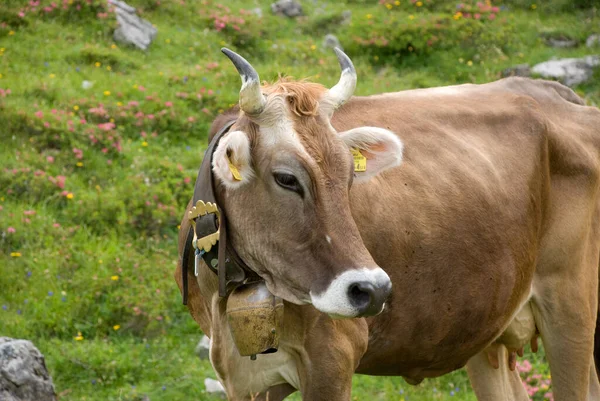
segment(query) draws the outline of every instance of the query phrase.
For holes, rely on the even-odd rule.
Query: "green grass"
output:
[[[455,18],[455,1],[424,1],[422,8],[405,0],[390,10],[374,1],[303,3],[307,17],[295,21],[270,15],[269,2],[261,2],[263,19],[240,11],[257,5],[239,0],[228,2],[231,12],[218,7],[219,3],[163,0],[159,6],[152,0],[132,1],[160,31],[147,53],[114,44],[111,37],[115,17],[99,18],[104,2],[85,3],[75,0],[68,10],[26,12],[24,19],[18,15],[25,1],[10,0],[0,5],[0,90],[0,114],[0,267],[0,335],[31,339],[44,354],[62,400],[141,400],[145,394],[153,400],[211,399],[204,391],[203,378],[214,377],[211,367],[193,354],[201,333],[183,306],[172,275],[177,257],[176,235],[180,217],[191,194],[210,123],[219,112],[237,102],[239,76],[219,50],[222,45],[234,48],[251,61],[265,80],[275,80],[280,73],[333,85],[340,75],[334,53],[322,47],[323,34],[334,31],[354,61],[359,75],[357,95],[467,82],[480,83],[498,79],[503,68],[526,62],[532,64],[554,57],[578,57],[593,52],[583,47],[556,50],[545,46],[541,36],[567,36],[581,41],[599,27],[597,11],[564,7],[564,2],[556,0],[532,11],[533,2],[511,1],[493,20],[478,21]],[[355,377],[353,395],[354,399],[391,400],[475,400],[463,371],[412,387],[400,378]],[[593,81],[576,89],[590,104],[600,104],[600,80],[597,73]],[[220,32],[215,29],[214,18],[225,15],[244,19],[239,32],[229,26]],[[526,354],[538,373],[549,373],[542,354]],[[342,25],[340,15],[346,9],[352,10],[352,23]],[[94,83],[91,88],[82,89],[84,80]]]

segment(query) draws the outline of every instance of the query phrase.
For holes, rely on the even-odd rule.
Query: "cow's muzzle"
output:
[[[370,282],[360,281],[350,285],[348,292],[348,296],[351,304],[356,307],[359,316],[374,316],[381,312],[387,299],[391,292],[391,281],[382,284],[377,286]]]
[[[316,294],[311,291],[310,295],[312,304],[320,311],[335,317],[365,317],[377,315],[383,310],[386,301],[391,293],[392,285],[390,278],[380,267],[369,269],[365,268],[349,270],[336,277],[323,292]]]

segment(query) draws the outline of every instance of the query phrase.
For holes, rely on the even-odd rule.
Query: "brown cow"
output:
[[[285,300],[284,328],[278,352],[251,359],[240,356],[233,342],[225,315],[226,298],[219,298],[217,277],[204,265],[195,278],[189,265],[189,311],[211,340],[211,363],[231,400],[269,399],[280,400],[298,389],[306,401],[349,401],[353,374],[400,375],[413,382],[466,367],[479,400],[528,400],[517,373],[508,369],[507,354],[525,345],[539,329],[551,370],[555,401],[600,400],[600,388],[593,358],[598,303],[600,135],[600,110],[585,106],[571,90],[555,82],[510,78],[483,85],[464,85],[351,98],[357,78],[350,60],[338,51],[342,72],[340,82],[329,90],[315,83],[282,81],[260,87],[257,73],[243,58],[227,51],[243,78],[240,106],[215,119],[211,136],[230,119],[236,122],[214,151],[213,166],[218,202],[228,215],[229,239],[243,261],[264,279],[270,291]],[[353,171],[351,149],[359,149],[367,160],[367,171]],[[190,226],[185,217],[180,232],[180,255]],[[240,172],[241,181],[233,177],[228,161]],[[181,288],[181,262],[175,276]]]

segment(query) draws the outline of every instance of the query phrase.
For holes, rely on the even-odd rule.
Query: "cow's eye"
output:
[[[275,172],[273,175],[275,180],[277,184],[283,188],[296,192],[302,196],[303,194],[303,190],[300,184],[295,176],[287,173]]]

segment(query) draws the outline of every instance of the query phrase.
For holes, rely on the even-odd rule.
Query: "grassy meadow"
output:
[[[204,377],[215,377],[209,362],[198,360],[193,351],[202,334],[183,305],[173,277],[177,256],[176,236],[181,215],[190,197],[207,138],[208,127],[217,114],[237,102],[240,80],[232,64],[219,52],[223,45],[235,50],[252,62],[264,80],[273,81],[281,74],[310,79],[331,87],[340,75],[334,51],[322,47],[326,33],[336,34],[358,70],[358,95],[469,82],[482,83],[498,79],[505,68],[524,63],[534,64],[555,57],[577,57],[600,52],[582,45],[564,50],[547,47],[545,39],[567,37],[582,43],[591,33],[600,33],[600,7],[596,1],[522,0],[483,2],[450,0],[301,1],[306,17],[290,19],[272,15],[268,1],[129,0],[159,31],[147,53],[114,42],[115,15],[104,0],[3,0],[0,11],[0,336],[30,339],[42,351],[61,400],[212,400],[203,387]],[[410,386],[402,379],[355,376],[353,395],[355,400],[475,400],[464,371]],[[548,368],[541,352],[520,358],[520,368],[534,400],[552,400]],[[591,82],[574,89],[590,104],[600,104],[600,75],[598,71]],[[350,20],[341,15],[351,10]]]

